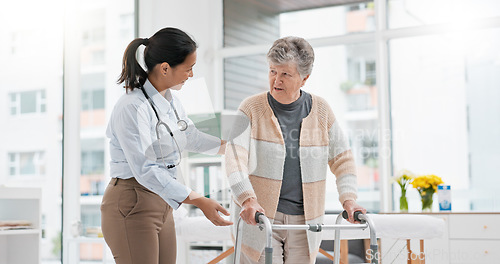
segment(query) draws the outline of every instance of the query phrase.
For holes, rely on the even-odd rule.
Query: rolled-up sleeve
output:
[[[197,129],[193,121],[188,117],[184,108],[176,96],[173,96],[175,105],[182,119],[186,121],[188,125],[188,127],[185,132],[187,143],[185,149],[192,152],[200,153],[210,155],[215,155],[219,152],[221,145],[221,139],[217,137],[204,133]],[[217,120],[204,121],[204,122],[217,121]]]
[[[150,158],[146,155],[146,151],[152,146],[153,142],[151,135],[151,119],[146,109],[140,106],[130,104],[123,107],[121,110],[114,114],[110,122],[114,137],[117,139],[132,173],[135,178],[139,183],[160,196],[173,208],[177,209],[190,193],[191,189],[178,182],[175,178],[177,168],[167,169],[160,163]]]
[[[186,135],[187,141],[186,150],[198,153],[206,154],[211,155],[215,155],[219,152],[221,145],[221,139],[217,137],[204,133],[197,129],[193,122],[188,118],[187,117],[188,127],[186,131]]]

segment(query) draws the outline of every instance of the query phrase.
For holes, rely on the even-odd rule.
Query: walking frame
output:
[[[268,218],[263,213],[257,212],[255,216],[255,219],[261,230],[265,229],[266,235],[265,260],[265,264],[272,264],[272,255],[273,251],[272,244],[272,230],[308,230],[312,232],[320,232],[325,229],[335,229],[334,250],[334,264],[340,264],[340,229],[361,229],[363,230],[369,227],[370,233],[370,246],[371,254],[374,255],[370,263],[378,264],[379,262],[378,247],[376,233],[374,224],[367,215],[363,214],[359,211],[354,212],[354,220],[360,222],[360,224],[341,224],[342,218],[347,219],[347,212],[344,211],[337,216],[336,225],[326,225],[322,224],[312,225],[281,225],[271,224]],[[240,217],[237,224],[236,240],[235,243],[235,253],[234,264],[239,264],[241,253],[241,230],[243,222]]]

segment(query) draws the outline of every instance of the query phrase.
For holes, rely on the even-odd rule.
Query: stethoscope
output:
[[[154,105],[152,99],[148,95],[143,86],[141,86],[141,90],[151,106],[157,118],[157,122],[155,127],[155,131],[157,136],[157,139],[159,143],[161,159],[166,168],[170,169],[175,167],[179,165],[181,161],[181,151],[176,139],[175,138],[173,133],[167,124],[161,120],[159,115]],[[160,127],[163,126],[171,136],[179,152],[179,157],[178,161],[174,164],[167,165],[165,161],[165,157],[162,150],[160,140]],[[172,102],[174,100],[168,100],[165,95],[165,98],[170,104],[174,112],[177,119],[177,124],[180,131],[185,131],[188,127],[188,123],[184,120],[180,118]]]

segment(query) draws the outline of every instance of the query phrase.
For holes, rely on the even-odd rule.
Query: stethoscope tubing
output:
[[[162,121],[151,99],[145,90],[143,86],[139,87],[148,101],[152,108],[157,118],[157,123],[155,127],[156,136],[159,143],[161,159],[166,168],[169,169],[173,168],[179,165],[181,161],[181,151],[172,131],[166,123]],[[162,150],[160,140],[160,126],[164,126],[169,134],[172,138],[178,150],[179,154],[179,160],[174,164],[167,165],[164,159],[165,157]],[[177,120],[177,124],[180,131],[185,131],[188,126],[186,121],[179,118],[179,116],[172,102],[169,102],[176,116]]]

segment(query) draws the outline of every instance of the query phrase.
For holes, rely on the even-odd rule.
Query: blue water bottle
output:
[[[439,210],[442,211],[451,211],[451,187],[452,186],[448,185],[440,184],[442,185],[438,185],[438,192],[439,206]]]

